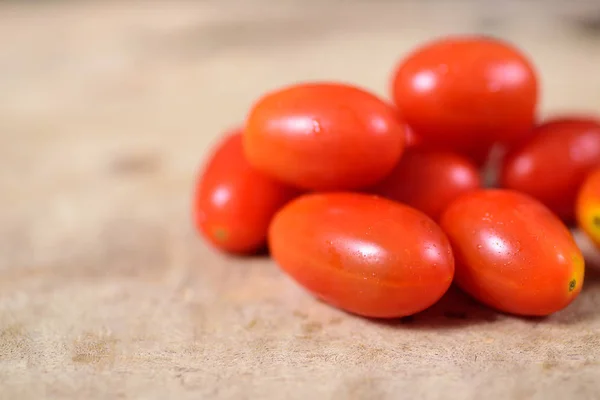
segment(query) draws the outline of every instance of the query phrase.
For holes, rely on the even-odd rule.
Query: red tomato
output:
[[[598,119],[590,115],[578,114],[572,115],[556,115],[536,125],[543,125],[547,128],[550,127],[554,128],[558,126],[562,126],[572,124],[588,123],[589,124],[597,124],[599,123]]]
[[[482,167],[488,162],[492,151],[492,145],[483,145],[480,143],[474,143],[462,147],[461,152],[453,152],[462,155],[467,158],[478,167]],[[405,145],[407,149],[417,149],[421,151],[444,152],[449,152],[445,150],[440,150],[439,146],[425,141],[409,126],[405,124],[406,140]]]
[[[450,286],[454,270],[454,260],[448,240],[437,224],[418,210],[375,196],[355,193],[321,193],[305,195],[293,201],[276,214],[269,231],[269,245],[272,255],[282,269],[309,291],[326,302],[349,312],[368,317],[391,318],[410,315],[426,309],[440,299]]]
[[[386,179],[376,186],[373,192],[385,197],[411,206],[423,212],[435,220],[438,220],[445,207],[458,196],[469,191],[477,189],[481,186],[479,171],[470,161],[456,154],[439,152],[427,152],[415,150],[408,150],[392,172]]]
[[[475,141],[468,144],[457,146],[440,145],[434,142],[423,140],[425,139],[418,134],[406,124],[407,136],[406,148],[417,149],[423,152],[438,152],[453,153],[465,157],[477,167],[484,167],[488,162],[493,150],[493,143],[485,143],[481,141]]]
[[[198,181],[194,201],[194,215],[196,228],[206,239],[219,249],[234,253],[250,253],[258,250],[265,245],[269,224],[275,212],[298,193],[295,190],[259,172],[249,165],[243,154],[242,137],[239,132],[228,135],[218,146],[206,166]]]
[[[567,222],[573,222],[577,192],[585,177],[595,166],[600,166],[600,123],[589,119],[578,120],[562,118],[558,120],[551,120],[537,127],[532,138],[513,149],[506,155],[501,172],[500,181],[503,187],[523,192],[538,199]]]
[[[497,141],[510,142],[527,134],[533,127],[538,96],[538,84],[535,71],[528,59],[517,49],[506,43],[491,38],[466,36],[440,39],[420,47],[401,62],[393,77],[392,87],[393,97],[402,117],[415,131],[429,148],[449,150],[470,156],[474,153],[479,158]]]
[[[405,125],[406,140],[405,141],[406,148],[411,148],[416,147],[420,145],[420,139],[411,128],[407,125]]]
[[[596,168],[585,180],[581,188],[577,199],[576,210],[577,220],[580,227],[600,249],[600,168]]]
[[[307,189],[326,190],[357,189],[369,186],[385,177],[392,169],[400,157],[404,147],[406,133],[392,107],[368,92],[354,87],[341,84],[314,83],[294,86],[265,95],[253,108],[248,116],[244,138],[245,151],[249,161],[258,169],[292,185]]]
[[[455,282],[465,291],[483,303],[504,312],[528,316],[545,316],[562,309],[572,302],[580,292],[584,277],[584,259],[568,229],[550,210],[531,197],[510,190],[478,190],[461,196],[450,205],[441,218],[441,225],[450,239],[456,259],[456,269]]]

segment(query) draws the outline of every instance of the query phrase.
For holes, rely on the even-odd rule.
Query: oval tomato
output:
[[[409,205],[423,212],[435,220],[438,220],[442,212],[449,203],[462,194],[480,187],[481,183],[479,171],[473,163],[463,157],[452,153],[419,151],[410,149],[406,152],[390,175],[374,188],[373,192],[384,197]]]
[[[420,47],[401,62],[394,74],[392,84],[392,95],[403,119],[412,127],[430,149],[450,150],[469,156],[473,154],[481,158],[495,141],[509,142],[528,134],[533,127],[538,96],[538,84],[534,68],[527,58],[516,48],[499,40],[482,37],[457,36],[437,40]]]
[[[275,215],[269,231],[269,246],[273,257],[283,270],[309,291],[326,302],[349,312],[368,317],[391,318],[414,314],[431,306],[446,292],[451,283],[454,270],[454,261],[448,240],[437,224],[418,210],[376,196],[354,193],[322,193],[305,195],[291,202]]]
[[[258,169],[292,185],[307,189],[327,190],[356,189],[369,186],[380,180],[390,172],[400,157],[404,147],[406,133],[392,107],[368,92],[351,86],[340,84],[315,83],[294,86],[267,94],[254,105],[247,119],[244,140],[245,151],[249,161]]]
[[[241,133],[237,132],[229,135],[219,144],[209,160],[197,183],[194,199],[194,220],[197,230],[212,244],[222,250],[235,253],[247,253],[256,251],[266,244],[268,227],[274,213],[297,194],[296,190],[269,177],[250,166],[243,154],[242,139]]]
[[[461,196],[450,205],[441,218],[441,225],[450,239],[456,260],[455,283],[465,291],[481,302],[504,312],[528,316],[545,316],[562,309],[572,302],[580,292],[584,277],[584,259],[571,234],[564,224],[542,204],[529,196],[507,190],[478,190]]]
[[[500,176],[501,187],[520,191],[534,197],[543,203],[567,222],[572,222],[575,212],[575,203],[578,190],[586,175],[596,166],[600,166],[600,123],[590,119],[575,120],[566,118],[551,120],[536,128],[533,136],[528,140],[508,152],[504,160]]]
[[[581,188],[577,199],[576,210],[577,219],[579,227],[583,230],[596,245],[600,248],[600,168],[596,168],[585,180]]]

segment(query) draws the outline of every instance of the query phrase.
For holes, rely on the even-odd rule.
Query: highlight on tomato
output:
[[[247,162],[243,152],[241,131],[237,130],[226,135],[216,147],[207,162],[197,181],[193,202],[193,210],[194,222],[198,232],[217,248],[227,252],[243,254],[256,252],[265,246],[269,224],[274,213],[286,203],[298,194],[297,189],[292,188],[258,171]]]
[[[245,153],[250,163],[259,170],[291,185],[310,190],[352,190],[368,187],[383,179],[393,168],[402,154],[407,136],[404,123],[400,121],[393,107],[369,92],[354,86],[340,83],[306,83],[292,86],[268,93],[258,100],[247,117],[244,136]]]
[[[479,301],[500,311],[525,316],[545,316],[566,308],[580,293],[584,278],[584,259],[571,233],[558,217],[541,203],[531,197],[514,191],[498,189],[481,189],[461,196],[448,207],[441,218],[441,225],[451,241],[456,261],[455,281],[459,287]]]
[[[469,160],[459,155],[447,152],[425,151],[413,149],[408,149],[392,172],[371,191],[387,198],[413,207],[423,212],[433,219],[437,221],[445,208],[460,195],[481,187],[481,181],[479,169]]]
[[[534,125],[538,96],[538,82],[537,73],[531,61],[517,47],[501,40],[482,36],[460,36],[456,35],[434,40],[419,47],[402,60],[394,72],[391,85],[392,96],[401,116],[422,140],[426,148],[457,152],[467,156],[480,165],[485,162],[485,157],[495,142],[510,143],[528,135]]]
[[[532,137],[509,151],[504,160],[500,173],[500,183],[502,187],[522,192],[532,196],[542,202],[567,223],[575,222],[575,204],[578,191],[586,176],[596,167],[600,167],[600,121],[589,118],[564,117],[547,120],[536,128]]]
[[[380,318],[394,318],[414,314],[427,308],[439,300],[451,284],[454,272],[454,261],[451,248],[446,236],[434,221],[416,209],[373,195],[346,192],[342,193],[316,193],[303,195],[289,203],[276,214],[269,229],[269,247],[272,256],[282,270],[315,296],[332,305],[348,312],[367,317]]]

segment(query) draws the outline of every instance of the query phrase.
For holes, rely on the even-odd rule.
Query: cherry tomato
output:
[[[599,124],[598,118],[590,115],[580,114],[574,114],[572,115],[556,115],[548,119],[537,124],[538,126],[542,125],[546,128],[550,127],[554,128],[558,126],[562,126],[572,124],[580,124],[584,123],[589,124]]]
[[[538,96],[538,84],[535,70],[527,58],[515,47],[496,39],[471,36],[456,36],[437,40],[420,47],[401,62],[394,74],[392,82],[392,95],[402,117],[421,138],[428,148],[450,150],[469,156],[474,154],[478,158],[487,153],[495,141],[510,142],[527,134],[533,127]]]
[[[412,129],[407,125],[405,125],[405,129],[406,137],[405,144],[407,149],[410,148],[416,147],[420,145],[420,139]]]
[[[382,196],[411,206],[423,212],[435,220],[438,220],[442,212],[449,203],[460,195],[469,191],[477,189],[481,186],[479,171],[474,164],[465,158],[452,153],[419,151],[410,149],[406,152],[390,175],[374,188],[373,192]]]
[[[478,167],[484,166],[489,160],[492,149],[492,145],[486,145],[482,146],[481,143],[475,143],[463,147],[460,152],[460,154],[466,157]],[[424,141],[411,127],[405,124],[406,139],[405,146],[406,149],[417,149],[422,151],[447,152],[432,144]]]
[[[568,229],[556,216],[541,203],[529,196],[508,190],[492,189],[474,191],[460,197],[450,205],[441,218],[441,225],[450,239],[456,259],[455,283],[465,291],[481,302],[501,311],[524,316],[545,316],[562,309],[572,302],[580,292],[584,277],[584,259]]]
[[[194,215],[196,228],[206,239],[219,249],[234,253],[250,253],[258,250],[265,245],[269,224],[274,213],[297,194],[297,190],[281,183],[252,168],[245,158],[243,152],[241,133],[236,132],[227,136],[217,147],[198,180],[194,201]]]
[[[588,176],[581,187],[577,200],[576,209],[577,220],[579,226],[600,249],[600,168],[597,168]]]
[[[409,207],[377,196],[354,193],[316,193],[302,196],[290,203],[276,214],[269,231],[269,246],[273,257],[283,270],[309,291],[326,302],[346,311],[367,317],[392,318],[414,314],[431,306],[446,292],[451,283],[454,270],[454,260],[448,240],[438,225],[421,212]]]
[[[585,177],[595,166],[600,166],[600,123],[589,119],[578,120],[565,118],[555,120],[551,120],[537,127],[532,137],[523,143],[509,151],[505,158],[500,176],[500,183],[505,188],[521,191],[538,199],[567,222],[573,222],[577,192]]]
[[[488,162],[493,149],[493,143],[491,142],[475,141],[465,145],[455,146],[441,145],[438,143],[427,141],[407,125],[406,128],[408,133],[407,138],[406,148],[417,149],[423,152],[443,152],[456,154],[464,157],[474,164],[477,167],[484,167]]]
[[[244,138],[245,151],[249,161],[258,169],[292,185],[307,189],[326,190],[357,189],[369,186],[384,178],[392,169],[402,154],[406,137],[404,127],[392,107],[368,92],[348,85],[329,83],[316,83],[292,86],[266,95],[252,108],[247,120]]]

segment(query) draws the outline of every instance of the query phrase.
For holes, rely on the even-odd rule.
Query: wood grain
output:
[[[220,132],[242,121],[249,106],[263,91],[292,82],[313,79],[336,79],[357,83],[385,97],[389,74],[396,61],[417,43],[446,33],[475,32],[497,35],[518,43],[537,63],[544,87],[543,114],[573,110],[596,112],[600,109],[600,39],[598,2],[563,2],[321,1],[204,1],[192,2],[0,2],[0,306],[0,399],[167,399],[307,399],[438,399],[452,394],[461,399],[537,399],[594,398],[600,366],[600,277],[589,271],[583,294],[571,307],[545,320],[524,320],[501,315],[478,306],[456,290],[426,313],[392,323],[375,323],[346,315],[312,299],[278,271],[268,259],[230,259],[213,251],[194,235],[189,219],[190,194],[197,168]]]

